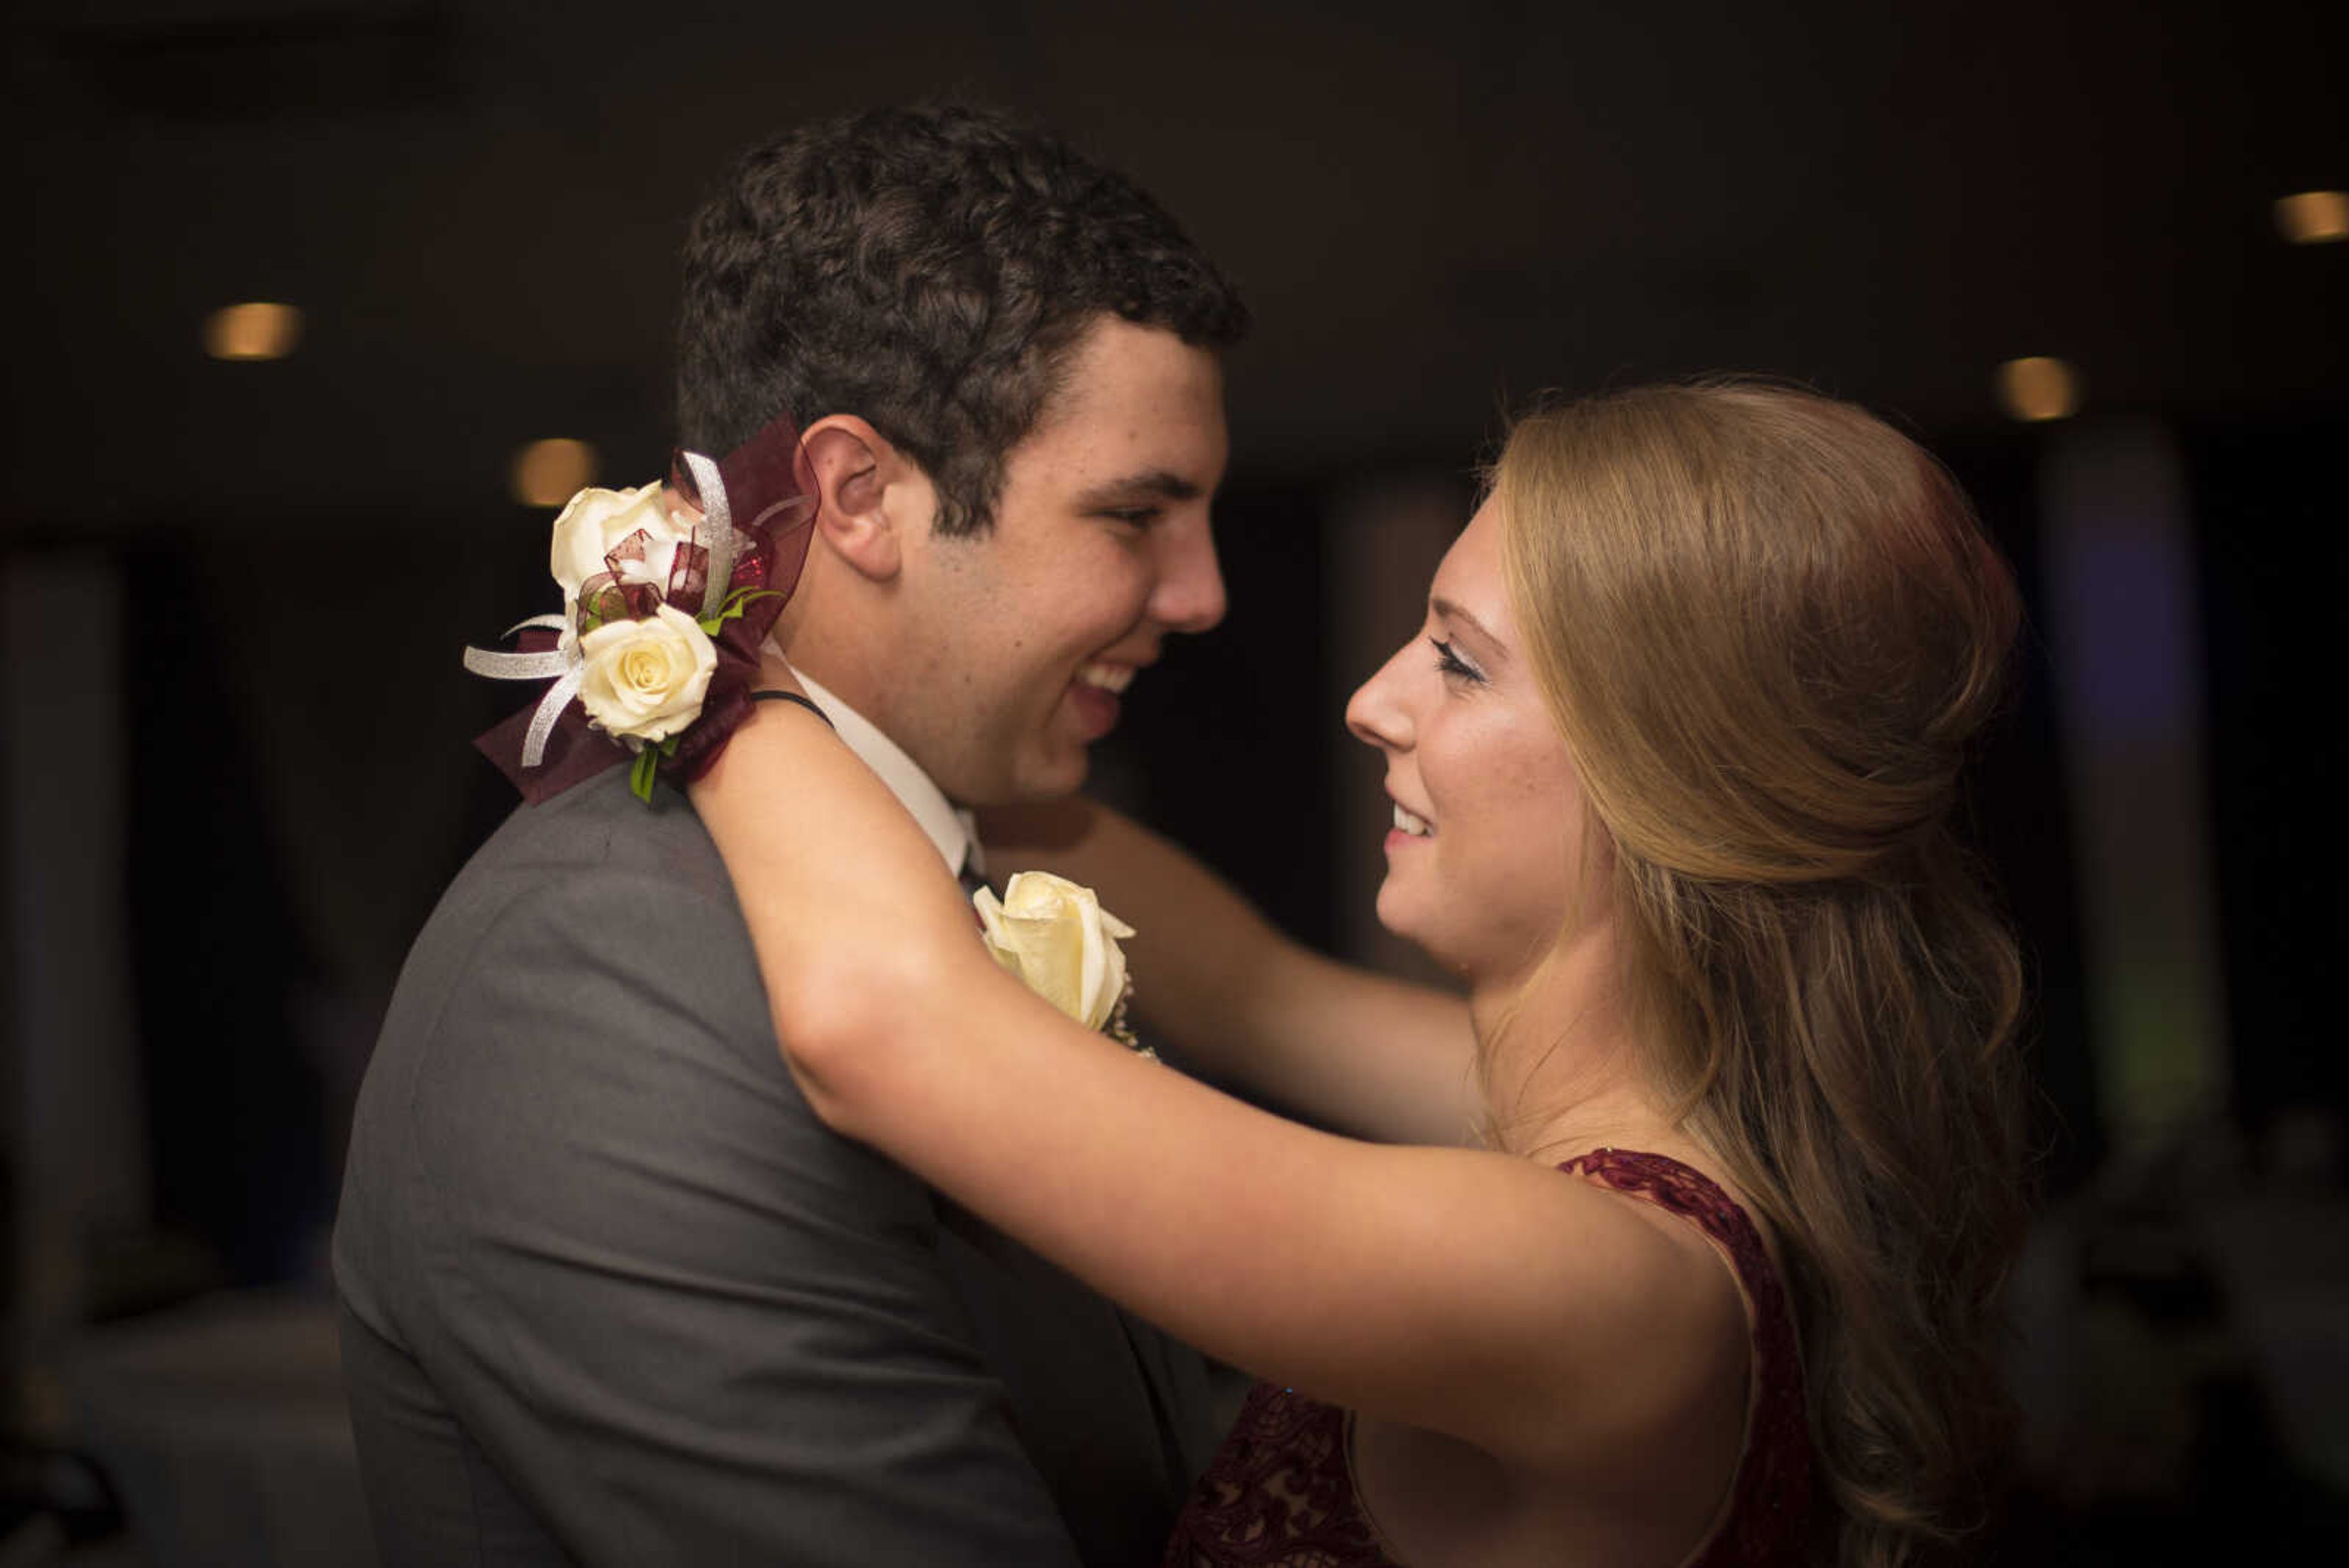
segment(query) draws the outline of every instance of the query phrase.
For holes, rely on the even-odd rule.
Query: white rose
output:
[[[999,902],[989,889],[981,888],[972,895],[983,926],[985,943],[997,961],[1040,996],[1089,1028],[1099,1030],[1107,1024],[1123,993],[1127,966],[1118,941],[1134,936],[1133,929],[1102,909],[1092,889],[1048,873],[1024,872],[1012,876]]]
[[[693,617],[664,602],[647,619],[609,621],[578,639],[585,668],[579,697],[592,719],[609,733],[656,742],[688,726],[698,715],[717,660],[716,647]]]
[[[567,620],[575,624],[575,602],[582,583],[610,569],[605,557],[636,533],[647,534],[645,559],[621,563],[622,581],[648,584],[666,592],[678,546],[694,539],[697,521],[691,515],[675,519],[668,514],[662,485],[652,483],[631,490],[584,489],[572,498],[554,524],[550,567],[564,597]],[[575,633],[567,625],[563,639],[566,647]]]

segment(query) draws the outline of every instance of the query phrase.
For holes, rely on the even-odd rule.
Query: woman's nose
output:
[[[1412,646],[1408,642],[1351,695],[1344,712],[1349,731],[1365,743],[1378,749],[1390,751],[1407,750],[1411,744],[1412,730],[1400,689],[1403,673],[1398,667]]]

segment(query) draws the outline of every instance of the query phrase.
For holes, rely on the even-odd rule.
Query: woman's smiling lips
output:
[[[1386,836],[1386,846],[1391,850],[1400,845],[1433,837],[1433,825],[1426,819],[1410,811],[1398,802],[1392,804],[1393,827]]]

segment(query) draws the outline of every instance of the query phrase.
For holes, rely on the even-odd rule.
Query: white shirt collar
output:
[[[943,857],[950,872],[959,875],[968,857],[974,871],[983,867],[970,812],[955,807],[926,773],[896,743],[857,711],[803,671],[794,670],[801,684],[833,723],[838,735],[882,780],[926,833]]]

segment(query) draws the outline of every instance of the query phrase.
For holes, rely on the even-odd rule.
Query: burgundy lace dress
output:
[[[1651,1201],[1695,1224],[1728,1253],[1752,1311],[1754,1357],[1746,1441],[1725,1518],[1693,1559],[1690,1568],[1788,1568],[1804,1561],[1811,1469],[1798,1347],[1784,1286],[1752,1220],[1717,1184],[1679,1161],[1656,1154],[1603,1149],[1563,1163],[1558,1168]],[[1387,1552],[1354,1487],[1349,1459],[1347,1411],[1261,1383],[1251,1391],[1229,1436],[1195,1487],[1174,1527],[1163,1568],[1402,1568]]]

